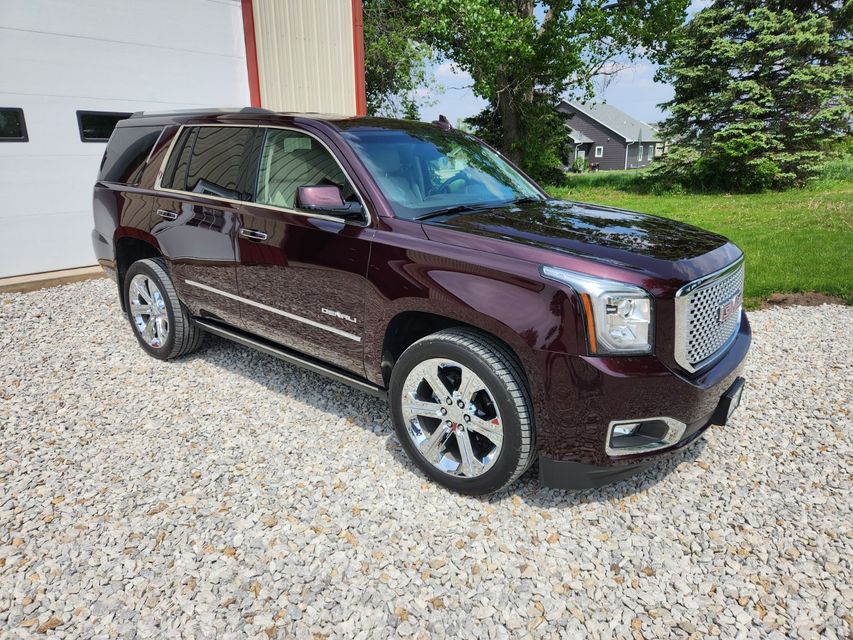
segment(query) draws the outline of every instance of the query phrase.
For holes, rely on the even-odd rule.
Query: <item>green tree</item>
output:
[[[367,110],[369,114],[415,119],[419,118],[419,108],[423,101],[417,98],[417,89],[436,88],[427,73],[428,65],[435,59],[430,48],[418,40],[414,22],[407,0],[363,0],[363,8]]]
[[[488,101],[493,108],[479,115],[500,132],[498,146],[504,154],[535,174],[544,162],[553,166],[562,150],[558,148],[561,136],[552,130],[557,120],[554,108],[561,95],[568,92],[576,96],[591,96],[593,79],[614,59],[653,53],[661,49],[670,32],[683,22],[688,0],[627,0],[614,2],[607,0],[410,0],[411,16],[417,29],[419,39],[472,75],[474,92]],[[556,133],[546,155],[538,138],[544,132]]]
[[[656,169],[656,173],[693,187],[738,190],[757,190],[801,183],[813,173],[839,138],[850,134],[851,92],[853,85],[853,61],[850,28],[853,23],[853,3],[838,1],[797,1],[719,0],[699,13],[675,34],[668,57],[657,76],[675,86],[674,99],[662,105],[672,113],[663,125],[663,133],[676,144],[676,151]]]

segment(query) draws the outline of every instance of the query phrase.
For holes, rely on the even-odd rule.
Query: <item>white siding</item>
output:
[[[92,226],[91,195],[105,143],[82,143],[79,137],[76,110],[127,112],[213,106],[246,106],[249,100],[240,0],[0,0],[0,107],[23,107],[30,142],[0,144],[0,277],[90,265],[95,262],[90,239]]]
[[[353,36],[352,0],[253,0],[256,45],[262,106],[278,111],[319,112],[354,115],[356,111],[356,95]]]

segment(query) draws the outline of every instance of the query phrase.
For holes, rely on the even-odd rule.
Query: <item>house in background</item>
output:
[[[574,154],[571,159],[585,158],[590,165],[598,165],[599,170],[634,169],[644,167],[650,164],[656,156],[656,149],[660,149],[662,140],[656,129],[609,104],[594,104],[563,101],[558,105],[558,110],[571,116],[568,122],[574,146]]]

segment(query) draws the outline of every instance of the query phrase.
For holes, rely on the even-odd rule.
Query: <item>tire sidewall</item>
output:
[[[134,262],[126,273],[124,280],[124,290],[126,314],[135,337],[142,348],[151,356],[160,359],[168,359],[171,355],[175,345],[176,326],[175,321],[174,302],[169,294],[168,289],[159,273],[148,264],[146,260]],[[162,347],[155,348],[147,344],[137,328],[131,310],[129,290],[133,277],[140,274],[144,275],[155,282],[165,302],[169,327],[169,335]]]
[[[456,492],[474,495],[481,495],[494,492],[505,486],[517,469],[522,448],[521,421],[517,407],[505,384],[477,354],[461,345],[437,337],[426,339],[415,344],[404,352],[393,368],[389,387],[392,420],[399,440],[411,458],[431,479]],[[423,361],[432,358],[453,360],[473,370],[487,386],[499,410],[504,433],[502,448],[498,458],[490,469],[483,474],[474,478],[458,478],[442,472],[425,459],[408,434],[402,411],[402,400],[405,380],[413,368]]]

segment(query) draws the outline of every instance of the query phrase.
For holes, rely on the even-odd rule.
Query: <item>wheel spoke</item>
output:
[[[146,282],[146,286],[144,286],[138,281],[134,279],[134,287],[137,293],[148,305],[152,305],[152,297],[147,289],[147,280]]]
[[[421,416],[436,417],[441,415],[440,412],[442,405],[436,402],[421,400],[414,397],[414,394],[410,394],[408,398],[403,402],[402,407],[403,411],[415,416]]]
[[[461,372],[461,380],[457,396],[467,404],[471,401],[474,394],[485,387],[484,383],[480,380],[478,376],[468,369],[462,367]]]
[[[142,334],[147,343],[151,344],[154,338],[155,326],[155,320],[153,317],[149,317],[148,321],[146,323]]]
[[[495,445],[499,447],[502,445],[503,435],[502,426],[499,419],[485,420],[472,415],[471,420],[468,424],[468,428],[484,436]]]
[[[131,309],[134,314],[139,315],[151,315],[151,305],[142,303],[135,299],[131,301]]]
[[[475,456],[473,452],[469,435],[467,431],[458,429],[455,433],[459,449],[461,460],[460,469],[465,476],[472,477],[479,475],[482,471],[483,465]]]
[[[424,374],[424,378],[429,385],[431,387],[439,402],[442,402],[444,397],[449,396],[449,391],[447,387],[439,377],[436,371],[431,371]]]
[[[438,462],[439,455],[449,435],[450,431],[443,425],[439,425],[431,435],[419,445],[419,449],[426,459],[434,463]]]
[[[163,316],[159,316],[156,320],[155,325],[157,336],[161,344],[165,342],[168,332],[168,322],[167,318]]]

